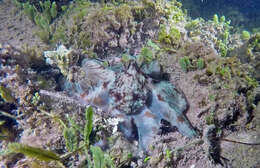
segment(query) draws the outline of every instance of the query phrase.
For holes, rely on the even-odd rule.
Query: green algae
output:
[[[201,20],[199,19],[194,19],[196,20],[192,20],[188,22],[185,26],[185,29],[190,30],[196,29],[200,23]]]
[[[178,44],[179,43],[181,38],[181,34],[179,30],[177,28],[173,27],[171,27],[169,31],[167,30],[166,25],[161,25],[160,30],[158,36],[158,38],[159,42],[167,44],[174,46]]]
[[[60,157],[55,153],[51,151],[39,148],[33,147],[28,145],[16,143],[9,143],[8,146],[8,151],[11,153],[21,153],[27,156],[32,158],[36,158],[40,160],[48,162],[51,161],[60,161]]]
[[[245,41],[250,39],[250,33],[249,32],[244,30],[244,32],[243,30],[241,36],[242,40],[244,40]]]
[[[141,50],[141,52],[139,58],[139,62],[150,63],[153,59],[153,53],[149,48],[145,47],[144,46]]]
[[[15,102],[15,98],[12,96],[12,92],[9,88],[5,87],[2,85],[0,85],[0,95],[5,102],[11,103]]]
[[[205,68],[205,63],[203,59],[201,58],[200,57],[197,61],[197,68],[200,69],[200,70]]]
[[[213,112],[210,112],[207,116],[206,114],[205,120],[207,125],[210,125],[215,123],[215,116]]]
[[[222,57],[226,57],[228,52],[228,48],[226,44],[221,40],[218,40],[216,44],[217,49],[219,50],[220,54]]]
[[[185,56],[179,59],[179,64],[181,68],[184,72],[199,70],[201,70],[205,68],[206,66],[205,62],[203,58],[190,58],[187,56]]]
[[[183,71],[188,72],[188,70],[191,68],[191,64],[189,58],[186,56],[184,56],[184,57],[180,59],[179,63]]]
[[[219,23],[219,18],[217,14],[213,15],[213,20],[214,24],[218,25]]]

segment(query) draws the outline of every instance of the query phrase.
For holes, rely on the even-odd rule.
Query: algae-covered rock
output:
[[[243,45],[239,47],[234,51],[243,63],[247,63],[253,67],[254,69],[253,73],[254,77],[258,80],[260,80],[260,33],[255,33],[257,34],[253,34],[250,39],[243,44]]]
[[[242,131],[238,133],[230,135],[231,136],[226,137],[226,139],[251,144],[259,144],[257,145],[248,145],[236,143],[226,142],[228,141],[222,141],[221,144],[221,156],[222,156],[229,159],[230,161],[230,165],[233,167],[239,168],[248,167],[258,167],[259,165],[259,159],[260,155],[259,150],[260,150],[259,141],[260,135],[259,131],[253,131],[247,130],[249,131]]]

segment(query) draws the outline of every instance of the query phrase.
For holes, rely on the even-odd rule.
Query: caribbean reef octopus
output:
[[[118,117],[122,119],[118,126],[119,130],[123,132],[127,139],[132,140],[136,139],[139,143],[139,147],[144,150],[148,150],[151,143],[155,135],[162,134],[166,128],[173,128],[185,136],[192,137],[196,135],[196,133],[183,113],[188,109],[188,104],[183,94],[176,89],[174,85],[170,83],[158,62],[159,61],[153,61],[149,64],[138,64],[136,59],[131,59],[126,63],[122,63],[122,61],[110,61],[110,65],[106,67],[99,61],[91,59],[84,59],[80,67],[74,69],[70,78],[72,82],[66,82],[65,90],[67,90],[70,94],[72,96],[82,103],[97,107],[109,113],[113,117]],[[58,50],[45,52],[45,57],[49,59],[51,54],[59,54]]]

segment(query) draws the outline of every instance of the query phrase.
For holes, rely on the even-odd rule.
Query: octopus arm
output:
[[[154,139],[154,136],[159,132],[160,124],[160,119],[154,114],[146,107],[137,115],[133,115],[134,121],[136,125],[138,131],[138,135],[139,147],[144,150],[147,151],[149,148]]]
[[[156,115],[159,120],[163,119],[171,123],[172,126],[176,126],[179,132],[185,136],[192,137],[196,135],[195,131],[192,127],[190,123],[184,114],[184,113],[188,106],[186,99],[184,98],[182,94],[178,93],[172,84],[168,82],[163,81],[155,85],[154,89],[152,91],[153,96],[152,101],[152,102],[149,108],[154,115]]]

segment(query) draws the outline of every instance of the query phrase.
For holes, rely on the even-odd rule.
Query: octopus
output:
[[[166,133],[169,131],[178,131],[183,135],[191,138],[195,136],[196,132],[184,114],[188,107],[188,103],[183,93],[176,89],[176,88],[169,80],[159,64],[158,61],[154,61],[149,64],[138,64],[134,58],[125,63],[121,61],[110,61],[110,66],[106,67],[96,60],[86,59],[78,69],[74,68],[71,73],[71,77],[72,81],[66,83],[64,88],[72,96],[82,103],[88,105],[94,106],[109,114],[112,117],[116,117],[121,119],[118,128],[129,141],[137,140],[140,148],[147,151],[153,140],[156,135]]]

